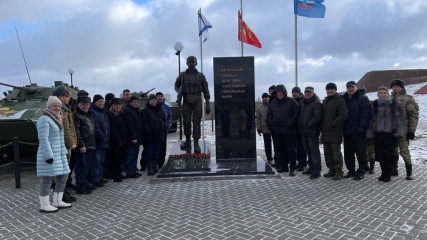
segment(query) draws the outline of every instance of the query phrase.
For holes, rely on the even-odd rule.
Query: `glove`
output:
[[[414,140],[414,136],[415,138],[414,133],[408,132],[406,135],[406,139],[409,140]]]
[[[260,130],[257,130],[258,135],[261,136],[262,135]]]
[[[46,160],[45,159],[46,163],[51,164],[53,163],[53,158],[51,158]]]

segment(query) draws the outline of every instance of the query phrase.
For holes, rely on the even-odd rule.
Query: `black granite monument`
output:
[[[238,163],[251,163],[256,164],[256,150],[255,107],[254,62],[254,57],[220,57],[214,59],[214,78],[215,100],[215,119],[216,141],[216,162],[219,163],[233,162]]]

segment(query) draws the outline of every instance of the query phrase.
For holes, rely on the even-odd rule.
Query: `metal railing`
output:
[[[0,149],[8,147],[8,146],[13,145],[13,149],[14,161],[9,163],[7,163],[0,165],[0,169],[1,168],[14,164],[15,166],[15,187],[17,188],[21,188],[21,183],[20,174],[21,172],[20,167],[21,163],[30,163],[34,164],[37,162],[21,162],[19,156],[19,146],[20,144],[36,146],[40,145],[37,143],[24,142],[20,142],[18,138],[14,137],[12,141],[4,145],[0,145]]]

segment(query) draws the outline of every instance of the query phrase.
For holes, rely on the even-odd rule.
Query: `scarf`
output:
[[[52,118],[61,130],[65,129],[64,128],[62,122],[63,116],[61,110],[60,112],[56,112],[48,108],[46,108],[42,111],[43,115],[46,115]]]
[[[121,110],[120,112],[114,110],[112,106],[110,109],[110,112],[114,114],[114,116],[116,116],[120,114],[121,112],[122,114]]]

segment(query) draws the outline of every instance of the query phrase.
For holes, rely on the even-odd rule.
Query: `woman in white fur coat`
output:
[[[37,127],[39,143],[37,154],[37,176],[41,178],[40,189],[39,187],[40,212],[54,212],[58,210],[58,208],[68,208],[72,205],[62,201],[65,185],[70,171],[67,160],[67,152],[64,139],[64,128],[62,124],[61,101],[55,96],[50,96],[47,103],[47,108],[43,109],[43,114],[37,122]],[[54,177],[56,177],[56,182],[54,190],[52,206],[50,203],[49,198],[50,188]]]

